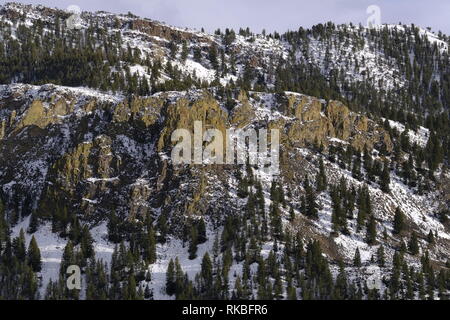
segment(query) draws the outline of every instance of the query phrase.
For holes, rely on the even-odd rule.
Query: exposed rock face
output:
[[[35,87],[15,85],[4,88],[0,106],[0,195],[5,203],[9,218],[29,215],[33,210],[43,220],[55,217],[62,223],[69,223],[76,215],[81,222],[93,226],[106,221],[113,210],[122,221],[143,220],[148,214],[157,220],[165,216],[170,233],[182,237],[187,219],[205,215],[214,226],[220,226],[227,216],[242,212],[245,202],[231,195],[238,193],[237,174],[244,169],[236,165],[173,165],[170,156],[174,144],[170,138],[175,129],[186,129],[193,132],[195,121],[202,121],[202,130],[214,128],[224,133],[229,128],[280,129],[280,173],[278,177],[289,193],[290,204],[298,210],[304,191],[301,187],[307,174],[311,177],[317,173],[318,163],[311,146],[336,144],[351,145],[358,150],[377,148],[392,151],[392,144],[389,134],[381,127],[364,115],[353,113],[341,102],[324,100],[299,94],[240,93],[234,101],[235,107],[230,110],[225,108],[225,101],[218,97],[214,89],[159,93],[149,97],[127,99],[93,92],[80,92],[66,88],[50,86]],[[432,212],[416,199],[410,199],[403,191],[387,196],[373,185],[371,191],[377,216],[380,221],[390,221],[397,205],[420,210],[423,219],[446,235],[448,227],[438,222]],[[300,217],[291,223],[291,227],[310,237],[320,241],[329,257],[339,260],[346,249],[341,247],[313,221]],[[440,195],[433,198],[443,208],[448,201],[447,182],[444,174]],[[343,171],[327,163],[328,181],[337,184]],[[408,216],[408,225],[424,237],[428,231],[417,219]],[[436,247],[436,259],[446,251],[448,242],[444,236]],[[257,169],[255,175],[262,179],[266,191],[270,189],[271,180]],[[329,205],[325,198],[323,205]]]
[[[341,103],[337,101],[330,101],[326,109],[326,114],[329,120],[335,129],[336,137],[342,140],[347,140],[350,136],[351,132],[350,128],[351,124],[350,113],[347,107]]]
[[[230,121],[233,126],[237,128],[243,128],[249,125],[255,119],[255,115],[254,108],[250,104],[247,96],[245,92],[240,92],[238,97],[239,105],[233,110]]]
[[[387,133],[373,122],[364,116],[353,113],[342,103],[338,101],[331,101],[327,102],[313,97],[295,94],[287,94],[287,106],[285,109],[286,116],[294,116],[296,120],[286,122],[287,141],[292,145],[297,147],[315,143],[323,144],[324,146],[328,145],[330,138],[336,138],[341,140],[350,142],[356,149],[363,150],[365,145],[370,149],[383,144],[389,152],[392,150],[392,143]]]
[[[155,124],[158,120],[160,116],[161,110],[163,108],[164,100],[158,97],[152,97],[150,98],[134,98],[130,101],[121,101],[115,108],[113,112],[113,121],[120,123],[125,123],[129,121],[132,121],[136,123],[140,123],[140,125],[145,127],[149,127]]]
[[[46,104],[45,106],[42,101],[36,100],[32,102],[32,103],[18,125],[17,124],[17,129],[31,125],[35,125],[43,129],[49,124],[54,123],[58,123],[62,122],[62,118],[73,111],[71,107],[67,105],[65,101],[59,100],[55,103],[50,106]]]
[[[238,98],[236,107],[229,112],[222,107],[223,102],[215,98],[214,93],[207,90],[184,93],[164,93],[145,98],[119,99],[112,103],[93,97],[87,99],[74,92],[58,92],[47,86],[39,89],[48,92],[44,99],[22,98],[21,103],[3,104],[3,116],[1,130],[3,141],[0,146],[9,160],[19,154],[30,159],[40,159],[42,168],[37,171],[39,184],[27,185],[18,180],[11,189],[3,188],[7,199],[12,199],[15,193],[29,189],[33,196],[32,205],[43,216],[75,211],[82,217],[91,221],[102,221],[112,208],[131,220],[152,212],[159,208],[176,220],[185,215],[212,213],[221,207],[211,211],[210,199],[204,197],[217,181],[227,182],[227,175],[223,173],[224,168],[208,167],[174,168],[169,158],[161,158],[160,154],[169,155],[174,143],[170,140],[173,130],[181,128],[193,131],[195,121],[201,121],[203,130],[215,128],[225,134],[226,129],[266,125],[268,129],[280,128],[282,147],[281,161],[284,168],[292,167],[290,155],[296,148],[319,142],[326,146],[333,137],[349,141],[361,149],[366,143],[370,147],[382,141],[390,148],[389,136],[365,117],[353,114],[342,103],[325,101],[302,95],[286,95],[287,100],[274,98],[275,104],[270,108],[281,111],[280,116],[261,120],[257,115],[259,106],[242,91]],[[2,182],[7,183],[18,176],[11,170],[2,170]],[[179,187],[188,176],[198,182],[190,182],[187,191]],[[18,164],[20,172],[27,172],[27,160]],[[42,154],[49,142],[53,142],[50,154]],[[29,142],[32,135],[39,142],[31,148]],[[204,177],[213,175],[219,180],[210,181]],[[18,89],[8,93],[11,97],[18,93]],[[282,174],[290,175],[288,170]]]
[[[207,36],[203,37],[193,33],[173,28],[162,24],[158,22],[145,19],[134,19],[130,21],[130,29],[139,31],[149,35],[172,41],[186,40],[203,42],[208,44],[212,42]]]
[[[209,94],[207,92],[203,92],[197,99],[190,101],[186,98],[182,97],[172,104],[168,105],[164,111],[165,113],[165,118],[162,131],[158,143],[158,151],[162,151],[165,147],[174,145],[171,141],[171,136],[174,130],[179,129],[187,129],[193,131],[195,121],[201,121],[203,131],[212,128],[220,130],[224,136],[227,128],[226,124],[227,114],[220,106],[218,102]]]
[[[6,120],[4,120],[0,122],[0,140],[3,139],[4,135],[5,137],[6,125]]]
[[[253,92],[248,95],[242,92],[238,95],[233,110],[227,110],[222,100],[216,97],[214,90],[198,90],[187,92],[166,92],[147,97],[127,99],[119,97],[82,93],[50,86],[36,87],[18,86],[7,89],[0,105],[1,140],[0,147],[2,154],[0,179],[7,205],[12,208],[17,192],[29,194],[31,205],[18,205],[21,215],[35,209],[44,217],[74,213],[89,222],[96,223],[106,219],[111,209],[126,219],[137,219],[149,213],[153,215],[164,214],[175,223],[170,225],[175,231],[186,216],[201,214],[223,219],[223,212],[234,209],[224,193],[236,167],[224,165],[203,166],[195,165],[174,167],[169,157],[174,144],[171,140],[172,131],[182,128],[193,132],[195,121],[201,121],[203,130],[214,128],[224,133],[229,128],[278,128],[281,134],[281,175],[284,179],[296,181],[302,177],[304,157],[297,150],[318,143],[327,146],[334,137],[362,150],[366,145],[369,149],[383,145],[388,151],[393,148],[388,134],[374,122],[366,117],[352,112],[340,102],[323,100],[299,94],[287,93],[283,96]],[[17,161],[14,169],[4,160]],[[34,176],[32,180],[23,179],[26,176]],[[30,168],[30,162],[38,163]],[[269,106],[262,101],[271,101]],[[33,96],[30,92],[39,92]]]

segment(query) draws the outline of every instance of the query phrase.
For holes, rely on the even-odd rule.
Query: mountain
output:
[[[73,26],[73,13],[44,7],[10,3],[0,6],[0,252],[0,297],[7,299],[175,299],[251,299],[447,299],[450,292],[450,230],[449,115],[450,97],[448,36],[415,26],[386,25],[371,29],[362,26],[325,24],[282,34],[254,34],[249,29],[217,31],[213,34],[178,28],[137,16],[82,12]],[[214,128],[225,135],[227,129],[278,129],[280,133],[279,172],[275,174],[264,166],[220,164],[174,164],[171,154],[175,144],[170,137],[176,129],[194,130],[195,121],[201,121],[204,130]],[[68,266],[78,265],[82,273],[81,289],[70,290],[65,286]]]

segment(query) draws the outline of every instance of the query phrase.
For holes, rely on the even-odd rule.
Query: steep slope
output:
[[[0,255],[4,274],[0,297],[11,298],[167,299],[176,298],[345,299],[372,298],[443,299],[448,296],[450,274],[448,261],[450,253],[448,139],[449,75],[448,38],[413,26],[386,26],[374,29],[329,23],[280,35],[254,35],[248,30],[207,33],[177,28],[131,15],[83,12],[77,29],[66,28],[65,22],[71,13],[44,7],[10,3],[0,7],[0,167]],[[174,165],[171,155],[174,146],[171,137],[176,128],[194,131],[194,122],[201,121],[203,130],[215,128],[224,134],[227,129],[278,129],[280,133],[280,170],[276,175],[264,166],[202,164]],[[64,286],[67,266],[77,264],[83,271],[83,290],[68,291]],[[42,271],[32,265],[23,252],[34,236],[41,251]],[[169,283],[171,267],[176,275],[171,288]],[[210,264],[211,278],[203,278]]]
[[[398,238],[392,234],[393,213],[398,206],[406,215],[409,230],[414,230],[422,240],[432,231],[436,234],[436,244],[429,248],[425,240],[419,241],[421,247],[430,251],[430,257],[437,262],[447,262],[450,235],[449,230],[435,215],[439,208],[440,194],[436,192],[419,195],[394,175],[391,181],[391,194],[380,192],[379,182],[367,180],[367,172],[362,171],[362,178],[355,179],[351,172],[330,161],[326,153],[317,150],[318,143],[326,150],[331,146],[353,146],[355,150],[369,148],[373,162],[383,158],[379,150],[393,151],[389,133],[368,118],[350,112],[342,103],[326,101],[295,93],[273,94],[253,92],[240,94],[233,109],[228,111],[223,100],[214,89],[161,93],[129,101],[119,96],[104,95],[91,90],[51,86],[10,85],[2,87],[2,118],[5,125],[4,136],[0,143],[2,158],[0,177],[6,213],[12,223],[26,221],[14,229],[15,233],[28,226],[30,214],[36,215],[45,230],[46,221],[53,221],[53,231],[64,237],[73,218],[77,217],[81,223],[89,225],[97,242],[98,253],[113,251],[114,243],[108,243],[107,233],[97,236],[95,226],[105,226],[112,211],[125,222],[122,227],[126,231],[136,221],[144,221],[148,213],[157,222],[164,215],[171,241],[161,246],[158,263],[150,268],[154,270],[164,269],[170,258],[187,254],[179,245],[189,221],[201,217],[207,222],[209,243],[200,246],[199,253],[211,246],[214,237],[228,218],[247,211],[248,197],[240,195],[240,181],[236,179],[243,166],[194,165],[181,167],[172,165],[170,155],[172,145],[169,133],[178,128],[193,128],[193,121],[199,120],[208,125],[223,129],[238,126],[280,128],[282,145],[279,176],[268,176],[257,169],[251,169],[254,180],[261,183],[265,203],[263,210],[270,213],[273,201],[271,194],[272,182],[277,181],[286,195],[279,214],[286,229],[302,235],[304,242],[314,238],[320,241],[330,261],[342,260],[350,265],[357,247],[363,260],[369,273],[374,271],[371,261],[379,246],[365,244],[365,236],[354,218],[349,220],[347,233],[336,233],[333,227],[331,198],[327,192],[318,192],[318,218],[312,220],[305,215],[302,206],[305,176],[316,177],[319,159],[323,160],[329,185],[338,185],[343,176],[348,186],[357,189],[369,181],[368,189],[372,202],[372,211],[377,221],[377,243],[382,243],[387,257],[391,257],[399,244]],[[184,271],[192,267],[191,276],[199,269],[199,263],[186,258],[181,262]],[[161,292],[161,275],[154,280],[154,292]],[[409,263],[417,266],[419,261],[411,255]],[[448,178],[448,173],[442,172],[443,181]],[[272,240],[262,246],[270,249]],[[48,241],[42,241],[45,253]],[[388,262],[382,274],[390,269]],[[385,229],[387,238],[381,236]],[[438,190],[438,183],[431,189]],[[290,209],[296,218],[291,218]]]

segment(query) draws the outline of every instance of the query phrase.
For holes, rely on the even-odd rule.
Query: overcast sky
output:
[[[264,28],[269,32],[275,31],[283,32],[289,29],[294,30],[301,26],[307,27],[322,22],[332,21],[336,23],[345,23],[349,22],[366,24],[368,15],[365,11],[369,5],[378,5],[381,10],[381,23],[412,23],[424,27],[431,27],[435,32],[440,30],[450,35],[450,0],[270,0],[125,0],[16,0],[16,2],[31,4],[40,4],[64,9],[71,5],[77,5],[84,11],[96,11],[100,10],[119,13],[126,13],[130,11],[135,14],[144,17],[165,22],[180,27],[189,27],[199,29],[203,27],[208,31],[213,31],[218,28],[230,27],[235,29],[248,26],[252,31],[259,32]]]

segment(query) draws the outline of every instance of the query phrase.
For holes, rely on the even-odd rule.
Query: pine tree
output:
[[[280,210],[277,203],[276,202],[271,205],[270,212],[271,222],[270,220],[271,228],[271,233],[274,238],[280,240],[283,238],[283,228],[281,215]]]
[[[119,229],[118,224],[119,226],[119,220],[116,214],[115,210],[112,210],[111,214],[110,214],[107,226],[108,232],[108,238],[111,242],[115,243],[119,243],[121,240],[121,238],[119,234]]]
[[[144,257],[147,261],[148,264],[152,264],[156,262],[157,257],[156,252],[156,236],[152,226],[150,226],[149,229],[148,233],[146,237],[146,241],[145,248],[144,252],[145,252]]]
[[[202,52],[200,48],[196,47],[193,50],[193,57],[194,61],[199,62],[197,63],[201,63],[202,57]]]
[[[213,276],[212,263],[210,258],[208,252],[206,252],[202,259],[200,275],[201,277],[201,289],[203,293],[209,293],[212,288],[213,282]]]
[[[377,260],[378,264],[380,267],[384,267],[385,265],[385,255],[384,248],[381,244],[377,251]]]
[[[309,217],[314,219],[318,217],[318,205],[316,201],[316,196],[313,189],[310,185],[308,177],[306,177],[304,185],[305,192],[306,194],[305,198],[306,202],[306,215]]]
[[[189,259],[192,260],[196,258],[197,256],[198,235],[198,232],[196,227],[194,226],[196,225],[192,225],[191,228],[190,237],[189,250]]]
[[[404,230],[405,226],[405,221],[404,215],[400,209],[401,208],[397,207],[395,212],[393,224],[393,233],[398,235]]]
[[[73,242],[77,244],[78,243],[81,241],[81,231],[82,229],[79,223],[77,216],[74,216],[70,225],[69,235],[69,239]]]
[[[381,190],[385,193],[389,193],[390,191],[390,176],[389,161],[386,159],[384,163],[383,170],[380,179],[380,186]]]
[[[14,253],[18,260],[22,262],[25,262],[26,255],[25,238],[24,232],[23,229],[21,229],[18,237],[13,240],[13,247]]]
[[[151,290],[148,284],[147,284],[144,291],[144,298],[147,300],[153,300],[153,290]]]
[[[342,208],[340,195],[334,187],[331,193],[332,203],[332,217],[333,229],[335,232],[344,231],[346,228],[346,217],[345,210]]]
[[[37,218],[37,214],[34,210],[31,215],[28,229],[28,233],[32,234],[36,232],[38,228],[39,224],[38,217]]]
[[[363,160],[364,168],[370,177],[370,175],[371,175],[373,163],[372,158],[368,150],[367,145],[364,145]]]
[[[166,273],[166,291],[167,295],[171,296],[174,294],[175,294],[175,269],[174,261],[171,259],[169,262],[168,267]]]
[[[73,244],[71,240],[69,240],[66,245],[64,249],[61,261],[60,268],[60,275],[65,275],[68,267],[71,265],[75,264],[74,257],[74,249]]]
[[[36,272],[40,272],[42,268],[41,267],[41,256],[39,247],[34,236],[32,236],[27,253],[28,263],[35,273]]]
[[[87,225],[84,225],[82,229],[80,247],[81,247],[81,251],[85,259],[93,258],[95,254],[93,243],[94,241],[90,233],[89,229]]]
[[[239,184],[238,185],[238,190],[237,194],[240,198],[244,198],[248,197],[249,193],[248,188],[249,190],[248,182],[246,178],[244,177],[245,178],[238,177]]]
[[[207,240],[206,230],[206,226],[203,218],[201,218],[198,222],[197,226],[198,234],[198,244],[202,244],[206,242]]]
[[[160,234],[159,242],[164,243],[166,242],[166,238],[168,231],[168,226],[166,214],[161,214],[158,220],[158,224],[157,222],[159,232]]]
[[[353,263],[355,267],[360,268],[362,264],[361,262],[361,258],[359,248],[357,248],[355,252]]]
[[[376,242],[376,222],[375,218],[372,213],[369,219],[368,226],[367,224],[367,229],[366,240],[369,245],[374,245]]]
[[[419,246],[417,236],[415,232],[413,232],[410,240],[408,245],[408,249],[409,249],[412,255],[417,255],[419,252]]]
[[[291,285],[289,285],[287,289],[288,298],[289,300],[293,300],[293,301],[297,300],[297,292],[296,288]]]
[[[316,178],[317,190],[319,193],[326,190],[327,186],[327,181],[326,174],[324,166],[323,160],[321,157],[319,164],[319,173],[318,173]]]
[[[359,151],[356,154],[356,156],[353,162],[352,172],[352,176],[356,179],[360,181],[362,180],[361,167],[361,157]]]
[[[6,241],[8,237],[8,227],[5,216],[5,212],[3,202],[1,198],[0,199],[0,248],[3,248],[3,245]]]
[[[365,224],[367,217],[372,215],[371,209],[371,205],[370,196],[367,185],[362,186],[358,191],[358,214],[357,218],[358,230],[360,230]]]
[[[435,243],[435,239],[434,234],[432,230],[430,230],[428,236],[427,235],[427,240],[430,245],[433,245]]]
[[[289,219],[292,223],[295,219],[295,213],[293,207],[290,207],[289,212]]]
[[[182,62],[185,62],[187,58],[189,53],[189,49],[187,43],[187,41],[183,41],[182,49],[181,54],[181,58]]]
[[[126,300],[138,300],[140,297],[137,291],[136,290],[136,282],[135,278],[133,274],[129,275],[127,286],[126,284],[125,289],[126,287],[124,296]]]
[[[218,58],[217,46],[214,44],[209,47],[208,57],[213,68],[216,69],[218,68],[218,61],[217,56]]]

